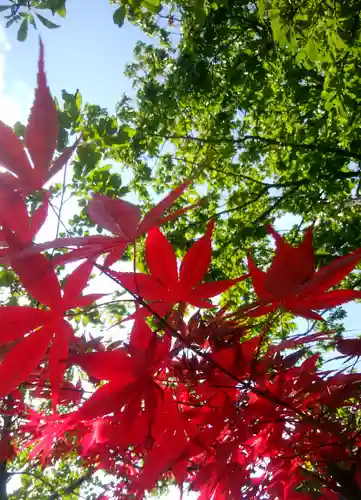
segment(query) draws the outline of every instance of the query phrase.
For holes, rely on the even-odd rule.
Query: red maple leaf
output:
[[[93,235],[86,237],[62,238],[38,245],[31,251],[24,252],[20,256],[25,256],[35,252],[50,248],[66,248],[77,245],[78,248],[55,258],[54,262],[58,264],[88,258],[96,258],[103,254],[108,254],[103,265],[107,267],[113,265],[124,253],[128,245],[133,242],[139,237],[145,234],[152,228],[157,227],[174,219],[196,205],[189,206],[176,211],[166,217],[164,214],[186,189],[190,185],[190,180],[174,189],[162,200],[141,218],[140,208],[122,199],[113,199],[97,193],[93,197],[88,206],[88,212],[90,217],[95,223],[113,233],[115,236],[103,236]]]
[[[92,262],[86,262],[80,265],[73,273],[69,275],[62,291],[53,267],[50,261],[44,256],[39,254],[12,262],[12,266],[32,297],[49,308],[41,309],[23,306],[9,306],[0,308],[0,343],[16,342],[15,346],[9,351],[0,364],[0,397],[4,397],[10,393],[26,379],[44,358],[50,342],[52,342],[49,354],[49,369],[54,409],[58,403],[60,387],[65,369],[68,352],[68,344],[70,339],[75,340],[72,327],[64,318],[64,314],[68,309],[87,306],[104,294],[97,294],[81,295],[83,289],[86,285],[92,269]]]
[[[49,179],[59,171],[70,158],[75,149],[75,145],[67,149],[57,158],[53,160],[54,153],[57,145],[59,128],[56,108],[48,87],[44,67],[44,54],[43,45],[40,40],[40,52],[38,66],[37,88],[35,94],[35,98],[26,130],[25,137],[25,146],[31,158],[31,163],[21,141],[10,127],[0,121],[0,166],[8,171],[0,173],[0,184],[20,191],[26,195],[41,188]]]
[[[0,187],[0,224],[2,228],[0,232],[0,253],[3,262],[9,263],[13,257],[17,256],[21,251],[32,246],[34,238],[44,223],[48,213],[49,193],[45,194],[43,203],[29,216],[24,198],[21,195],[18,191],[14,191],[7,187]]]
[[[294,247],[288,243],[272,228],[268,226],[268,230],[276,240],[276,252],[270,267],[264,272],[257,268],[251,256],[248,256],[249,271],[255,292],[259,300],[255,306],[246,311],[246,315],[254,317],[263,315],[279,308],[292,312],[296,315],[310,319],[319,320],[324,320],[315,310],[331,308],[361,297],[361,292],[352,290],[328,290],[338,284],[354,269],[361,257],[361,248],[345,256],[340,257],[316,271],[315,266],[314,253],[312,245],[312,227],[307,230],[303,240],[298,247]]]
[[[341,353],[348,356],[361,356],[361,339],[358,339],[354,338],[352,339],[342,339],[338,341],[337,340],[336,346],[337,350]]]
[[[176,255],[170,243],[158,228],[153,228],[148,234],[146,241],[146,261],[150,274],[138,273],[131,273],[111,271],[112,275],[119,280],[125,289],[147,301],[160,302],[166,305],[165,310],[170,308],[177,303],[187,303],[199,308],[211,308],[215,306],[207,299],[220,294],[244,279],[249,275],[244,275],[239,278],[206,283],[200,283],[204,277],[210,264],[212,250],[211,245],[214,222],[210,222],[204,236],[194,243],[185,256],[178,271]]]
[[[108,380],[108,384],[103,385],[75,412],[67,416],[68,426],[78,425],[83,421],[94,421],[92,431],[85,436],[83,444],[85,448],[84,453],[91,451],[100,453],[105,452],[101,445],[125,449],[130,445],[147,449],[147,457],[141,475],[134,485],[138,493],[152,487],[161,473],[168,469],[169,465],[181,454],[187,443],[187,433],[192,427],[182,417],[174,400],[167,388],[159,385],[155,378],[162,380],[161,373],[167,373],[171,341],[169,335],[157,336],[143,320],[137,320],[132,329],[129,344],[126,348],[71,357],[69,362],[80,365],[91,377],[100,380]],[[114,416],[99,420],[104,414],[113,414]],[[173,446],[169,447],[170,438]]]
[[[136,396],[141,404],[141,399],[154,398],[156,393],[162,389],[153,381],[153,374],[161,368],[167,358],[170,347],[170,338],[166,335],[162,338],[155,335],[147,324],[143,320],[139,320],[134,323],[128,348],[119,348],[111,351],[97,352],[81,355],[74,355],[69,358],[70,363],[77,364],[94,379],[110,381],[98,389],[84,404],[80,409],[71,416],[71,420],[90,420],[116,410],[121,402],[125,403]]]
[[[200,492],[199,499],[204,500],[210,499],[219,500],[237,498],[243,485],[247,483],[251,486],[250,476],[251,470],[246,468],[247,463],[246,456],[239,451],[237,443],[234,442],[230,444],[226,443],[221,445],[217,445],[215,452],[207,461],[196,475],[191,485],[191,489]]]

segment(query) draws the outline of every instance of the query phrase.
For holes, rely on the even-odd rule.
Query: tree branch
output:
[[[170,135],[166,139],[186,140],[209,144],[229,143],[230,144],[242,145],[248,141],[257,142],[282,147],[290,147],[299,150],[305,150],[323,153],[324,154],[331,153],[347,158],[361,160],[361,153],[354,152],[341,148],[332,147],[326,143],[321,143],[309,144],[290,141],[283,141],[271,138],[262,137],[260,136],[246,135],[241,138],[235,139],[228,137],[218,137],[218,138],[186,136]],[[149,134],[158,137],[164,137],[157,134]]]
[[[258,217],[257,218],[254,222],[254,224],[257,224],[261,222],[269,216],[277,207],[279,205],[288,198],[296,191],[297,191],[297,186],[292,189],[286,193],[284,193],[281,197],[277,198],[275,202]]]

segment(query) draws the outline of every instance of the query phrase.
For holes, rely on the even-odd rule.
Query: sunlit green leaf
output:
[[[60,25],[58,25],[49,20],[43,16],[37,13],[36,14],[36,15],[43,25],[50,29],[55,29],[60,27]]]
[[[28,31],[28,18],[24,18],[19,28],[17,36],[18,41],[25,41],[27,37]]]
[[[126,10],[124,6],[122,4],[121,6],[117,8],[113,15],[113,20],[116,25],[120,27],[122,27],[123,26],[126,14]]]

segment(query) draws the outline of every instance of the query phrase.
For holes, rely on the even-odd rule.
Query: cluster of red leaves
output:
[[[319,371],[317,354],[307,358],[304,345],[319,341],[335,343],[330,332],[293,337],[273,346],[267,340],[269,320],[258,335],[251,319],[281,309],[307,318],[323,320],[316,310],[333,307],[361,297],[360,291],[332,289],[355,267],[361,256],[360,249],[316,271],[311,229],[307,230],[301,244],[294,248],[269,227],[277,247],[270,268],[261,272],[249,255],[249,273],[234,279],[202,283],[211,264],[213,220],[202,237],[191,246],[178,267],[176,253],[158,227],[184,212],[189,207],[164,215],[189,184],[179,186],[142,218],[140,209],[127,202],[95,194],[87,209],[91,219],[114,235],[61,239],[38,246],[33,240],[46,218],[50,195],[43,188],[44,183],[58,171],[71,154],[72,149],[53,161],[58,131],[56,110],[46,83],[41,46],[37,91],[27,130],[25,145],[32,161],[32,166],[22,144],[11,129],[0,123],[0,164],[8,171],[0,175],[0,218],[3,262],[11,267],[37,306],[4,306],[0,308],[0,411],[3,416],[18,415],[25,422],[18,430],[18,440],[33,445],[31,457],[41,456],[43,464],[76,449],[85,461],[117,476],[117,498],[140,498],[162,478],[174,478],[181,488],[186,487],[199,493],[201,499],[337,500],[345,488],[361,488],[361,436],[357,425],[346,425],[339,409],[346,408],[349,414],[360,410],[361,375]],[[73,331],[67,311],[92,304],[101,294],[82,295],[95,265],[132,294],[137,306],[129,339],[122,347],[106,349],[99,340],[86,341]],[[209,301],[250,276],[258,300],[233,314],[219,310]],[[110,268],[137,238],[146,234],[145,253],[149,274],[116,272]],[[74,384],[64,377],[65,370],[75,365],[82,368],[96,388],[89,398],[85,398],[82,383]],[[53,414],[38,413],[26,404],[22,388],[36,398],[52,399]],[[0,460],[12,459],[15,452],[10,431],[4,427],[0,441]],[[361,356],[360,340],[338,340],[336,347],[344,356]],[[60,263],[86,259],[60,285],[55,268]],[[43,204],[29,216],[26,196],[40,189],[44,196]],[[58,259],[52,260],[41,251],[53,247],[73,248]],[[107,255],[103,265],[96,264],[100,255]],[[63,411],[58,415],[58,405],[63,405]]]

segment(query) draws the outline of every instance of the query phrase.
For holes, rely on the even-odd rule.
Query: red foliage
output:
[[[250,256],[248,257],[249,269],[255,291],[260,300],[254,309],[248,312],[248,316],[260,316],[280,308],[291,311],[295,314],[309,319],[322,320],[321,316],[313,310],[331,308],[361,297],[361,292],[352,290],[328,290],[338,284],[354,269],[361,257],[361,250],[336,259],[330,264],[315,271],[315,263],[312,245],[312,228],[308,229],[301,244],[297,247],[291,247],[272,227],[267,228],[276,241],[276,254],[269,269],[265,272],[258,269]]]
[[[87,261],[80,265],[68,278],[62,290],[58,281],[53,265],[45,256],[38,254],[14,261],[13,268],[18,274],[21,281],[33,298],[49,308],[32,308],[25,306],[5,306],[0,308],[1,327],[2,333],[0,339],[3,344],[16,341],[16,345],[4,357],[0,366],[0,397],[7,396],[10,392],[27,378],[43,359],[50,342],[51,346],[49,353],[49,370],[53,396],[54,408],[58,401],[60,387],[66,365],[69,341],[75,339],[71,325],[64,319],[64,315],[68,309],[87,306],[97,299],[103,296],[103,294],[80,295],[89,278],[93,264]]]
[[[44,465],[74,449],[91,465],[116,475],[115,495],[119,498],[140,498],[162,478],[171,478],[197,492],[203,500],[246,499],[303,500],[351,498],[351,491],[360,493],[361,447],[359,427],[349,419],[360,410],[361,374],[325,371],[318,369],[319,355],[307,355],[307,345],[321,341],[335,346],[344,356],[361,356],[359,339],[334,339],[332,330],[295,336],[273,345],[267,336],[274,317],[270,316],[263,325],[251,319],[280,308],[308,318],[323,320],[315,310],[329,308],[360,297],[361,291],[332,289],[359,263],[360,249],[316,271],[311,228],[298,247],[293,247],[269,227],[276,242],[275,256],[267,271],[260,271],[249,256],[249,272],[258,301],[244,306],[235,314],[208,301],[248,277],[203,282],[211,261],[213,220],[202,237],[191,246],[178,269],[176,253],[158,227],[184,212],[183,208],[164,218],[164,214],[190,183],[178,187],[141,219],[140,209],[124,201],[94,195],[88,209],[91,219],[115,235],[57,240],[42,246],[32,242],[47,214],[48,193],[41,208],[28,215],[26,195],[40,188],[59,168],[65,157],[52,163],[58,132],[55,108],[46,84],[41,46],[37,92],[27,131],[25,144],[33,163],[32,167],[21,143],[6,125],[0,127],[0,162],[10,173],[1,174],[0,225],[4,256],[37,306],[5,306],[0,308],[0,412],[5,419],[14,415],[23,422],[16,434],[4,428],[0,440],[0,455],[3,463],[15,456],[15,444],[35,444],[30,457],[41,455]],[[131,293],[138,308],[128,342],[106,349],[100,340],[76,336],[67,316],[69,309],[89,306],[102,295],[82,295],[94,266],[105,272]],[[149,274],[110,272],[109,267],[121,256],[127,245],[146,233],[145,256]],[[63,286],[57,278],[56,262],[40,252],[52,246],[76,246],[64,260],[87,259],[68,276]],[[85,372],[96,390],[85,399],[83,385],[63,378],[66,369],[76,365]],[[25,387],[33,397],[52,400],[53,413],[38,413],[24,402]],[[93,260],[107,253],[103,267]],[[65,405],[58,415],[57,404]]]
[[[196,307],[205,308],[213,308],[212,303],[205,299],[218,295],[249,276],[244,275],[236,279],[199,284],[205,276],[211,261],[211,241],[213,226],[213,220],[209,225],[205,235],[192,246],[186,254],[182,262],[178,274],[176,255],[172,247],[160,230],[155,228],[149,231],[146,241],[145,251],[146,255],[146,261],[150,274],[117,272],[112,271],[111,275],[118,279],[125,289],[147,301],[159,302],[165,305],[163,312],[163,316],[177,303],[187,303]]]
[[[74,151],[75,146],[67,149],[57,158],[53,160],[54,153],[56,149],[59,128],[56,108],[47,85],[46,76],[44,70],[44,61],[43,46],[40,41],[40,51],[37,86],[34,103],[26,130],[25,139],[25,146],[30,156],[32,164],[29,160],[23,145],[12,129],[0,121],[0,165],[8,171],[0,174],[0,185],[18,190],[24,194],[28,194],[40,188],[65,165]]]
[[[185,182],[170,193],[154,207],[141,219],[141,211],[138,207],[126,201],[118,199],[112,199],[98,193],[94,194],[88,206],[88,212],[90,219],[101,227],[113,233],[114,236],[94,236],[70,238],[61,238],[41,245],[37,249],[77,246],[78,248],[56,258],[55,262],[59,264],[74,261],[85,258],[96,258],[103,254],[108,254],[104,262],[105,266],[109,267],[121,258],[129,244],[134,242],[137,238],[145,234],[151,229],[170,221],[191,208],[187,207],[180,209],[164,218],[164,214],[186,189],[191,182]]]

